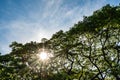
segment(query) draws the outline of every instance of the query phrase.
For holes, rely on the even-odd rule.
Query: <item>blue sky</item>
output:
[[[40,42],[41,38],[48,38],[48,39],[56,32],[62,29],[62,30],[66,31],[76,23],[81,20],[83,16],[87,16],[92,15],[93,11],[94,11],[101,8],[103,6],[107,4],[115,5],[119,5],[120,1],[120,0],[0,0],[0,52],[3,54],[9,53],[10,51],[9,44],[11,44],[11,42],[16,41],[22,43],[30,42],[31,41],[35,41]]]

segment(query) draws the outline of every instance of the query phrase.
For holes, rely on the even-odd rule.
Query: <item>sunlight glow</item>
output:
[[[47,60],[49,58],[47,53],[45,52],[41,52],[39,56],[41,60]]]

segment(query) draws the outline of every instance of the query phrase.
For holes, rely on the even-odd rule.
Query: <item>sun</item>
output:
[[[41,52],[39,56],[42,61],[43,59],[43,61],[48,59],[49,58],[47,53],[45,52]]]

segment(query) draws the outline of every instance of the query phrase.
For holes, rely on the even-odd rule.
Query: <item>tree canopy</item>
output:
[[[67,31],[65,32],[61,30],[52,35],[52,38],[48,40],[49,39],[43,38],[40,43],[31,41],[31,42],[23,44],[21,43],[16,42],[12,42],[10,46],[12,50],[9,54],[4,55],[0,55],[0,80],[52,80],[120,80],[120,5],[118,6],[110,6],[109,4],[94,12],[93,11],[93,15],[89,16],[84,16],[84,17],[83,21],[80,21],[72,27]],[[50,56],[48,60],[44,61],[44,62],[40,60],[38,55],[39,55],[42,50],[46,51]]]

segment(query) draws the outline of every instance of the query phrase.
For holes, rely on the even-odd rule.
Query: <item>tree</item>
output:
[[[120,78],[120,22],[120,6],[113,6],[107,5],[102,8],[101,9],[94,12],[93,15],[89,16],[84,16],[84,17],[83,21],[80,21],[76,24],[68,31],[64,32],[61,30],[53,34],[52,38],[48,40],[45,38],[42,39],[40,43],[32,42],[24,44],[13,42],[10,46],[12,49],[11,53],[6,55],[1,55],[0,58],[0,69],[1,67],[0,74],[0,79],[6,80],[7,79],[22,79],[51,80],[75,80],[73,79],[82,80],[119,80]],[[48,53],[52,53],[54,56],[50,57],[49,61],[43,62],[39,59],[38,55],[43,49],[43,45],[45,49]]]

